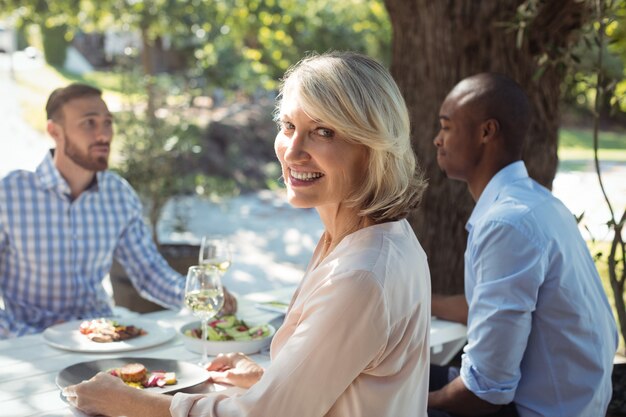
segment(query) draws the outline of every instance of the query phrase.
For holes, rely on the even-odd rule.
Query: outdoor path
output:
[[[291,208],[279,194],[266,191],[255,194],[245,195],[218,203],[191,198],[181,199],[171,203],[165,208],[163,220],[159,226],[159,234],[164,242],[197,242],[203,234],[217,234],[228,236],[232,243],[235,252],[233,265],[225,277],[225,283],[232,291],[241,294],[271,289],[299,281],[323,228],[315,211]],[[0,177],[11,170],[20,168],[31,169],[37,165],[53,141],[28,126],[21,118],[19,102],[19,92],[10,75],[8,55],[0,53],[0,119],[2,123],[2,132],[0,136]],[[584,221],[595,239],[607,239],[605,223],[610,218],[590,160],[575,171],[558,171],[554,182],[553,191],[576,216],[585,213]],[[617,216],[621,215],[626,205],[626,161],[619,163],[602,163],[605,185],[611,199]],[[36,65],[38,61],[19,56],[13,62],[16,71]],[[590,237],[586,229],[582,228],[585,239]],[[178,232],[182,223],[187,232]]]
[[[0,117],[1,123],[0,146],[0,177],[11,170],[23,168],[31,168],[35,167],[52,144],[52,140],[45,137],[39,132],[35,130],[23,121],[19,101],[18,89],[11,77],[11,61],[8,54],[0,53]],[[37,65],[37,61],[31,61],[22,54],[16,53],[13,62],[14,71],[19,71],[30,66]]]
[[[578,170],[558,171],[553,184],[553,193],[565,203],[572,213],[578,216],[584,213],[583,219],[580,224],[583,235],[587,240],[609,240],[613,237],[608,232],[606,224],[610,217],[610,212],[600,187],[593,162],[589,160],[584,162]],[[605,190],[611,204],[617,222],[626,208],[626,161],[619,162],[601,162],[600,166]]]

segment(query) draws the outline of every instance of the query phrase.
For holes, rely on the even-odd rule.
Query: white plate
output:
[[[89,379],[99,372],[117,368],[129,363],[142,363],[149,371],[156,370],[161,370],[176,373],[177,384],[167,385],[161,388],[157,387],[144,388],[145,391],[159,393],[170,393],[194,386],[204,382],[208,379],[209,375],[207,371],[200,367],[191,363],[165,359],[134,357],[124,357],[122,358],[103,359],[78,363],[65,368],[58,374],[55,381],[57,385],[61,390],[67,386],[76,384]]]
[[[132,317],[130,318],[111,318],[122,324],[127,325],[133,325],[145,330],[147,334],[138,337],[123,341],[106,343],[100,343],[92,341],[85,335],[79,332],[79,326],[85,320],[79,320],[63,323],[49,327],[43,333],[44,340],[51,346],[66,350],[82,352],[101,352],[105,353],[129,351],[141,349],[158,345],[166,342],[173,338],[176,333],[174,328],[162,326],[153,321],[142,320],[137,318]]]
[[[188,336],[183,333],[187,330],[200,327],[201,323],[197,321],[185,325],[180,328],[181,337],[186,348],[191,351],[202,354],[205,344],[207,348],[207,354],[213,356],[223,353],[240,352],[244,354],[251,354],[256,353],[268,347],[275,332],[275,328],[271,325],[267,324],[270,330],[270,334],[264,338],[260,339],[244,341],[204,341],[198,338]]]

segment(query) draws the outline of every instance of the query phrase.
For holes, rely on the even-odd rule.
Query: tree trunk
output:
[[[147,97],[146,110],[147,121],[151,128],[155,129],[156,121],[155,122],[156,105],[155,81],[154,79],[155,71],[153,55],[153,47],[149,37],[149,35],[147,27],[141,27],[142,50],[141,57],[144,76],[144,80]]]
[[[481,1],[467,0],[432,1],[428,0],[385,0],[393,29],[391,71],[404,95],[411,115],[413,147],[430,183],[419,210],[409,220],[428,255],[434,293],[463,293],[463,256],[467,236],[464,227],[474,204],[464,183],[446,179],[437,166],[435,148],[432,142],[438,130],[438,113],[440,105],[451,88],[461,79],[480,72],[491,71],[504,73],[517,80],[529,95],[533,108],[533,118],[523,156],[531,176],[550,189],[557,169],[557,136],[559,121],[560,86],[564,75],[565,65],[559,63],[587,15],[586,4],[571,0],[541,0],[518,43],[518,31],[511,29],[519,6],[526,2],[518,0]],[[547,61],[540,74],[539,58],[545,54]]]

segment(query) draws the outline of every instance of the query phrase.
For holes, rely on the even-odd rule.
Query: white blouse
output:
[[[332,252],[315,267],[312,262],[293,298],[284,322],[275,335],[271,347],[272,362],[261,379],[251,388],[233,396],[220,392],[208,394],[175,394],[170,410],[172,416],[249,416],[298,417],[315,416],[370,417],[426,416],[429,364],[430,296],[430,277],[426,256],[407,220],[401,220],[367,227],[345,237]]]

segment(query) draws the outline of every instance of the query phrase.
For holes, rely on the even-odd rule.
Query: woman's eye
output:
[[[316,128],[316,133],[320,136],[327,138],[331,138],[334,137],[335,133],[333,130],[326,128],[318,128],[317,130]]]
[[[296,129],[295,128],[295,124],[294,126],[291,122],[285,121],[281,121],[279,124],[279,128],[284,131],[288,131]]]

